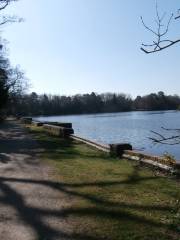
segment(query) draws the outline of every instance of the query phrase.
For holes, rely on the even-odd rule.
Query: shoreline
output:
[[[77,116],[95,115],[99,115],[112,114],[124,113],[141,112],[143,113],[148,112],[146,113],[153,112],[161,112],[159,113],[168,112],[180,112],[180,110],[178,109],[173,109],[169,110],[135,110],[129,111],[113,112],[105,112],[89,113],[69,114],[65,114],[59,115],[61,114],[53,115],[36,115],[32,116],[32,118],[51,117],[55,117],[59,116],[62,117]]]
[[[130,161],[111,156],[108,154],[84,143],[78,142],[68,138],[64,139],[56,136],[52,136],[43,131],[43,127],[30,126],[30,132],[39,143],[46,151],[41,156],[48,164],[52,164],[57,170],[59,174],[58,179],[63,183],[61,188],[67,194],[71,194],[71,199],[77,198],[72,203],[72,211],[68,217],[69,221],[75,214],[76,223],[75,232],[87,234],[94,237],[89,239],[103,239],[112,240],[131,239],[133,235],[137,239],[160,239],[164,240],[171,239],[178,239],[179,233],[176,229],[179,222],[175,220],[176,213],[175,206],[171,207],[175,210],[173,212],[169,208],[172,204],[177,202],[176,199],[171,200],[173,197],[178,199],[179,189],[179,182],[176,178],[142,165],[135,161]],[[168,225],[164,224],[164,216],[168,216]],[[168,227],[173,223],[174,228]],[[168,207],[168,210],[164,209]]]
[[[173,157],[174,156],[178,162],[180,160],[180,152],[178,146],[174,145],[153,144],[153,141],[149,140],[149,138],[159,137],[155,135],[151,132],[159,132],[166,136],[171,135],[171,132],[167,132],[160,127],[169,128],[178,128],[179,124],[177,119],[180,117],[179,112],[174,111],[162,112],[157,111],[153,112],[151,111],[149,112],[129,112],[123,113],[101,114],[77,115],[55,116],[36,118],[35,119],[39,121],[60,121],[64,122],[69,121],[74,124],[73,125],[76,135],[83,138],[103,144],[111,144],[126,141],[133,145],[134,150],[136,150],[144,154],[162,156],[167,153]]]
[[[176,161],[170,157],[162,157],[149,154],[143,153],[133,150],[132,146],[126,143],[116,144],[103,144],[84,138],[78,136],[71,133],[71,130],[68,135],[71,139],[84,143],[99,150],[110,154],[111,156],[112,154],[116,157],[122,158],[130,160],[136,161],[142,164],[147,165],[150,167],[156,168],[162,171],[168,172],[171,174],[180,175],[180,162]],[[32,124],[36,126],[37,127],[43,127],[44,124],[45,131],[47,131],[46,127],[47,126],[51,128],[48,131],[51,135],[55,135],[62,134],[61,132],[67,129],[66,131],[69,129],[64,127],[64,124],[65,125],[69,125],[72,127],[72,123],[61,123],[63,126],[56,126],[60,124],[60,123],[55,123],[51,125],[51,122],[44,122],[46,123],[41,122],[37,122],[32,120]],[[74,133],[73,129],[72,130]]]

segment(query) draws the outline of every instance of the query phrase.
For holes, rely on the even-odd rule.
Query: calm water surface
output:
[[[116,113],[100,114],[84,115],[62,116],[40,117],[36,118],[37,120],[44,121],[55,121],[72,122],[74,130],[76,135],[90,139],[102,143],[110,144],[111,143],[117,143],[128,142],[132,144],[133,148],[142,151],[146,153],[150,153],[158,155],[162,155],[167,152],[175,156],[177,160],[180,160],[180,145],[171,146],[159,144],[154,145],[149,138],[150,137],[154,136],[151,131],[157,131],[162,133],[161,127],[170,128],[180,128],[180,111],[152,111],[150,112],[134,112]]]

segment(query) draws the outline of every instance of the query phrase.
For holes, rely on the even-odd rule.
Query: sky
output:
[[[2,14],[15,15],[24,18],[24,22],[11,24],[1,29],[1,35],[8,40],[9,57],[13,65],[20,65],[30,80],[32,86],[30,90],[32,92],[65,95],[71,95],[79,93],[89,93],[93,91],[97,93],[109,92],[126,93],[134,97],[138,95],[144,95],[153,92],[163,91],[167,94],[180,94],[180,69],[179,65],[180,55],[180,44],[172,47],[166,50],[155,54],[147,55],[140,50],[141,42],[148,43],[154,39],[152,34],[143,27],[140,18],[141,15],[149,26],[154,26],[155,8],[155,0],[52,0],[19,0],[19,2],[13,3]],[[159,0],[158,3],[160,13],[167,12],[167,16],[172,12],[176,12],[179,6],[179,0]],[[180,37],[180,22],[176,21],[170,28],[169,34],[170,38],[175,39]]]

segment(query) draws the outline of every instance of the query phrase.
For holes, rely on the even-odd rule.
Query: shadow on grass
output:
[[[93,150],[89,152],[90,151],[79,151],[77,150],[79,143],[75,142],[74,140],[69,138],[63,139],[56,137],[52,137],[54,138],[48,137],[45,133],[41,131],[40,131],[37,136],[37,133],[33,134],[33,130],[31,133],[38,142],[40,146],[44,149],[44,153],[52,159],[59,160],[64,159],[64,160],[80,158],[92,158],[100,159],[103,157],[104,160],[109,159],[109,156],[106,154],[102,153],[98,153],[98,154]],[[86,147],[85,143],[84,146],[85,147]]]
[[[4,195],[0,200],[3,204],[8,205],[12,207],[17,210],[21,217],[24,222],[32,227],[36,232],[39,239],[56,239],[56,237],[62,237],[65,239],[78,239],[101,240],[100,237],[85,235],[87,234],[79,234],[75,235],[66,233],[59,229],[54,229],[44,223],[44,219],[50,216],[55,217],[59,219],[59,221],[70,216],[91,217],[99,217],[103,219],[107,219],[123,221],[125,225],[127,222],[133,224],[142,224],[149,227],[158,228],[164,229],[166,231],[170,231],[174,234],[178,234],[177,229],[173,228],[171,224],[159,222],[146,217],[140,216],[128,210],[158,211],[162,211],[163,213],[173,211],[172,207],[168,206],[158,205],[142,205],[123,203],[116,203],[106,200],[100,198],[92,194],[88,194],[80,192],[75,188],[87,186],[111,186],[119,184],[128,184],[126,185],[133,184],[131,180],[115,182],[99,182],[93,183],[71,184],[64,183],[60,182],[48,181],[42,181],[26,179],[6,178],[0,178],[0,188]],[[54,211],[54,210],[31,207],[26,204],[23,198],[20,193],[16,192],[10,185],[12,182],[17,184],[20,183],[40,185],[49,188],[60,191],[62,193],[71,197],[77,197],[88,201],[95,204],[93,207],[87,207],[67,208]],[[143,178],[138,181],[144,181],[147,179]],[[111,237],[106,239],[111,239]]]
[[[139,169],[135,165],[134,170],[127,180],[119,181],[102,181],[92,182],[72,183],[70,184],[62,182],[40,180],[36,180],[21,178],[16,178],[0,177],[0,189],[3,194],[0,197],[0,202],[15,209],[22,220],[34,230],[39,240],[52,240],[58,238],[80,240],[101,240],[105,239],[110,240],[114,240],[113,236],[105,237],[96,236],[96,233],[86,234],[82,228],[82,233],[76,234],[67,232],[63,229],[58,229],[47,224],[46,217],[54,217],[61,221],[64,219],[72,217],[81,217],[81,222],[85,222],[87,218],[99,218],[103,221],[105,220],[118,221],[122,224],[127,225],[131,224],[132,230],[139,224],[142,226],[158,230],[162,238],[160,239],[170,239],[169,232],[175,236],[174,239],[178,239],[178,232],[177,228],[168,223],[139,214],[136,212],[143,211],[151,211],[162,212],[162,215],[173,211],[174,209],[170,206],[166,206],[162,204],[143,205],[124,203],[126,202],[114,202],[91,193],[87,193],[82,191],[85,187],[98,187],[103,188],[116,186],[127,185],[127,188],[136,184],[147,181],[161,178],[162,177],[152,177],[154,176],[144,177],[139,176]],[[87,201],[90,204],[85,207],[68,207],[55,210],[39,208],[35,206],[31,206],[27,204],[23,195],[16,191],[11,183],[20,184],[34,185],[44,187],[55,190],[69,197]],[[70,140],[62,140],[58,138],[49,138],[45,135],[40,133],[36,137],[40,146],[43,148],[45,153],[56,158],[56,154],[51,154],[52,152],[60,155],[60,159],[66,159],[80,157],[89,157],[94,158],[94,156],[99,157],[91,153],[86,154],[78,152],[74,143]],[[24,139],[16,140],[15,148],[8,149],[6,144],[13,145],[14,141],[9,135],[5,139],[1,138],[0,143],[4,152],[9,153],[13,152],[22,153],[22,146]],[[30,138],[24,145],[24,152],[26,153],[33,150],[36,154],[38,148],[37,145],[32,145]],[[20,134],[21,130],[17,127],[13,131],[13,136],[16,137]]]

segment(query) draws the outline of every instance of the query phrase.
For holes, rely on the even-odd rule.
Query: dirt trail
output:
[[[38,159],[38,154],[44,149],[40,149],[38,145],[24,129],[16,122],[10,121],[0,125],[0,240],[47,240],[54,239],[86,239],[86,236],[74,236],[71,230],[71,225],[68,221],[68,217],[63,213],[63,209],[70,208],[71,203],[70,196],[63,191],[63,185],[52,180],[52,169],[49,167],[41,163]]]

